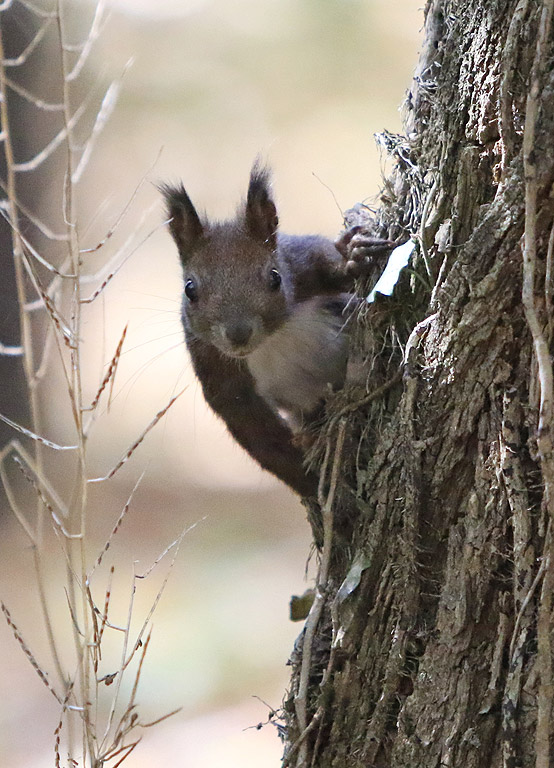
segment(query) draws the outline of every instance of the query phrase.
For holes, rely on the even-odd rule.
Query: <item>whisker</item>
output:
[[[144,364],[136,371],[122,384],[120,389],[112,398],[112,404],[118,397],[124,393],[125,389],[129,388],[129,390],[126,394],[128,395],[132,387],[137,382],[139,378],[153,363],[172,350],[182,347],[181,341],[180,343],[174,345],[159,353]],[[190,366],[190,362],[188,362],[184,370]]]
[[[122,357],[146,345],[161,341],[177,334],[181,335],[182,331],[179,329],[178,331],[174,331],[170,333],[148,340],[143,341],[139,343],[132,347],[128,348],[122,353]],[[173,349],[179,346],[179,344],[177,344],[169,349]],[[169,350],[165,350],[162,354]]]
[[[139,296],[144,296],[154,298],[173,303],[177,304],[179,307],[181,304],[181,300],[179,299],[169,297],[151,293],[134,290],[127,290],[123,293],[130,293],[135,294]]]

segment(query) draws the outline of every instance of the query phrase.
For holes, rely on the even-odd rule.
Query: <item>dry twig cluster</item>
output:
[[[128,240],[108,254],[112,237],[133,204],[142,179],[127,205],[99,242],[86,245],[87,231],[81,226],[78,197],[98,139],[116,103],[122,79],[110,83],[94,110],[94,93],[82,97],[82,82],[88,61],[104,22],[104,3],[100,0],[83,41],[74,43],[69,32],[71,7],[60,0],[39,5],[25,0],[5,0],[0,3],[0,137],[6,177],[0,180],[2,195],[0,210],[11,228],[22,343],[18,346],[0,345],[0,354],[22,357],[31,420],[28,425],[16,423],[5,413],[0,418],[14,430],[14,437],[0,452],[0,473],[9,505],[32,547],[37,589],[52,662],[50,666],[39,661],[16,620],[17,606],[1,607],[15,638],[38,675],[58,703],[61,712],[54,736],[54,764],[95,768],[120,765],[140,741],[140,729],[154,724],[142,721],[137,704],[138,685],[150,639],[152,615],[167,581],[166,575],[151,608],[136,630],[132,610],[137,586],[170,551],[174,560],[184,533],[170,545],[145,574],[133,573],[127,616],[120,623],[114,616],[112,585],[115,567],[104,564],[109,548],[131,506],[140,478],[116,520],[111,535],[100,552],[92,552],[88,537],[89,483],[109,480],[127,462],[146,435],[165,414],[176,398],[159,411],[118,462],[101,478],[91,478],[86,450],[105,401],[110,397],[126,335],[126,327],[92,399],[88,400],[82,376],[82,331],[88,309],[109,286],[123,264],[145,239],[139,226]],[[41,412],[41,390],[53,367],[62,372],[74,435],[66,445],[46,437]],[[33,124],[40,124],[48,114],[57,117],[55,132],[30,158],[18,158],[10,109],[15,93],[33,113]],[[62,200],[55,225],[30,209],[21,191],[44,182],[45,167],[63,167],[63,178],[48,174],[43,197]],[[21,85],[19,74],[26,71],[32,56],[42,56],[58,99],[42,98]],[[32,34],[17,55],[7,55],[6,24],[11,13],[23,14]],[[52,534],[65,565],[65,582],[53,589],[44,576],[52,553]],[[64,473],[73,476],[71,493],[57,488],[59,477],[46,459],[46,451],[67,455]],[[111,646],[119,645],[119,662],[110,667],[109,653],[104,652],[108,635]],[[96,253],[105,256],[103,268],[96,272],[91,260]],[[62,648],[61,637],[73,635],[73,651]]]

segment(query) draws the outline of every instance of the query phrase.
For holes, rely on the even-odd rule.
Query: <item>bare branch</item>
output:
[[[34,670],[47,688],[61,705],[62,703],[62,699],[52,686],[48,678],[47,674],[38,663],[22,636],[18,628],[13,621],[13,620],[9,611],[3,602],[0,605],[5,617],[7,623],[13,633],[15,638],[19,644]]]
[[[20,4],[22,5],[37,16],[41,18],[49,19],[53,19],[57,18],[58,14],[57,10],[48,11],[36,5],[28,0],[19,0]]]
[[[17,520],[33,546],[37,547],[37,535],[27,520],[22,510],[20,509],[5,470],[5,453],[0,460],[0,479],[11,510]]]
[[[111,83],[104,96],[91,133],[78,164],[72,176],[72,181],[74,184],[78,183],[89,162],[93,150],[97,140],[110,117],[116,105],[122,85],[122,78]]]
[[[121,255],[134,237],[134,233],[129,237],[124,245],[100,272],[104,274],[106,269],[111,269],[98,288],[88,297],[81,299],[83,304],[92,303],[104,290],[131,256],[146,242],[147,242],[154,233],[167,224],[166,220],[153,229],[133,248],[124,256]],[[146,217],[157,204],[152,206],[142,218],[138,229]],[[96,275],[89,278],[84,278],[82,282],[89,282],[97,277]],[[112,268],[114,263],[118,265]]]
[[[99,647],[100,645],[105,627],[108,626],[108,614],[111,597],[112,580],[114,575],[115,567],[112,565],[110,569],[109,576],[108,585],[105,593],[103,613],[101,615],[102,621],[99,630],[96,642]]]
[[[38,108],[47,111],[53,111],[51,112],[61,111],[64,109],[64,105],[60,103],[56,103],[46,102],[33,94],[22,86],[7,77],[6,78],[6,83],[11,89],[23,98]]]
[[[45,376],[50,358],[55,338],[55,326],[51,324],[47,327],[46,336],[42,352],[42,356],[39,364],[30,383],[31,387],[35,389],[39,383]]]
[[[185,528],[181,533],[178,538],[168,545],[143,574],[135,574],[136,578],[141,580],[146,579],[171,550],[175,548],[178,549],[184,537],[197,526],[199,522],[203,522],[207,518],[203,517],[198,521]]]
[[[93,45],[97,38],[100,30],[105,4],[105,0],[99,0],[88,36],[82,48],[81,53],[73,69],[65,76],[66,82],[70,82],[76,79],[81,72],[87,60]],[[64,45],[66,51],[68,47]]]
[[[48,30],[55,16],[50,15],[35,34],[31,40],[17,58],[4,58],[3,63],[4,67],[8,68],[13,67],[18,67],[26,63],[27,60],[31,54],[39,44]]]
[[[542,586],[537,621],[537,660],[540,678],[537,700],[537,722],[535,740],[537,757],[536,762],[536,768],[550,768],[550,758],[551,754],[550,745],[552,725],[552,690],[553,678],[551,640],[552,628],[551,623],[552,615],[552,591],[554,587],[554,570],[550,560],[552,551],[551,525],[549,525],[545,546],[545,574]]]
[[[162,596],[177,558],[181,544],[184,538],[189,532],[195,528],[198,523],[198,521],[185,528],[177,539],[168,546],[147,571],[143,576],[135,575],[135,578],[146,578],[163,558],[173,549],[175,550],[173,557],[169,565],[168,570],[162,583],[139,632],[134,646],[129,656],[123,665],[122,669],[125,670],[130,663],[136,652],[141,645],[143,637]]]
[[[312,649],[315,634],[323,608],[331,558],[333,534],[333,508],[346,431],[346,423],[343,418],[338,427],[329,487],[326,497],[324,491],[328,464],[331,452],[331,436],[327,436],[327,443],[324,461],[321,468],[318,492],[318,499],[322,512],[324,533],[323,552],[317,578],[314,601],[309,612],[304,631],[302,658],[298,688],[294,699],[295,709],[301,735],[299,742],[298,758],[296,764],[299,768],[306,765],[308,753],[304,733],[312,725],[307,722],[307,696],[311,669]]]
[[[11,217],[5,209],[0,208],[0,213],[6,220],[18,235],[21,241],[31,256],[49,271],[55,274],[62,279],[74,279],[76,276],[72,274],[63,273],[39,254],[37,250],[32,245],[28,239],[22,234],[18,226],[11,221]]]
[[[43,234],[49,239],[54,241],[67,242],[69,238],[67,234],[57,234],[52,230],[42,221],[36,216],[22,203],[18,199],[14,197],[13,202],[29,221]],[[1,209],[9,211],[10,207],[7,201],[3,201],[0,205]],[[0,187],[7,195],[8,192],[6,184],[0,179]]]
[[[153,726],[169,718],[182,711],[182,707],[180,707],[154,720],[147,723],[140,723],[141,728],[148,728]]]
[[[524,134],[523,139],[523,151],[525,178],[525,225],[523,255],[523,276],[522,301],[528,325],[532,335],[535,354],[538,366],[538,375],[540,386],[540,406],[537,438],[545,484],[546,499],[550,517],[554,519],[554,464],[552,430],[554,399],[554,377],[548,343],[543,332],[539,319],[535,301],[535,270],[537,258],[536,247],[537,187],[537,171],[535,163],[535,140],[536,124],[539,106],[538,101],[546,53],[546,43],[549,34],[554,4],[554,0],[544,0],[539,28],[535,58],[532,67],[530,87],[527,98]]]
[[[68,510],[48,483],[38,476],[31,459],[20,446],[18,453],[21,455],[13,455],[13,460],[18,466],[27,481],[31,484],[45,509],[49,512],[56,531],[60,533],[67,539],[82,539],[82,533],[71,534],[65,527],[62,521],[49,501],[46,495],[47,492],[62,515],[66,518],[68,517]]]
[[[68,517],[68,511],[66,506],[48,480],[40,471],[37,467],[32,457],[23,446],[16,437],[3,450],[0,456],[7,456],[11,453],[15,454],[14,458],[19,458],[26,466],[32,474],[36,481],[53,502],[64,517]]]
[[[126,627],[125,625],[120,660],[119,669],[117,675],[115,687],[103,736],[100,742],[100,752],[103,752],[106,748],[108,737],[112,728],[121,688],[123,675],[126,666],[125,662],[129,641],[132,616],[134,604],[135,586],[133,581],[130,597],[127,615]]]
[[[60,749],[61,733],[63,725],[64,716],[67,710],[68,703],[73,690],[74,680],[71,680],[68,685],[62,705],[59,722],[54,732],[55,740],[54,750],[55,760],[55,768],[61,768]]]
[[[139,191],[148,177],[148,176],[157,164],[161,154],[161,149],[156,158],[146,173],[142,176],[121,212],[102,240],[94,246],[86,249],[81,249],[81,254],[93,253],[101,249],[106,242],[111,238],[130,209],[137,196]]]
[[[82,117],[88,107],[89,97],[79,107],[68,122],[44,148],[29,160],[19,163],[15,163],[11,166],[14,172],[26,172],[35,170],[54,153],[56,149],[60,146],[69,138],[70,132],[76,125]]]
[[[50,297],[44,290],[26,254],[23,251],[21,254],[24,267],[37,293],[41,298],[52,322],[63,338],[65,343],[69,346],[75,345],[75,339],[72,331],[68,323],[62,318],[53,301]]]
[[[135,704],[136,694],[137,692],[141,674],[144,661],[149,645],[152,633],[152,628],[151,626],[143,644],[142,645],[142,649],[134,681],[125,715],[133,709]]]
[[[88,410],[94,410],[98,404],[101,396],[107,385],[112,381],[112,389],[120,358],[128,327],[128,323],[124,328],[115,352],[109,364],[108,369],[94,398]]]
[[[138,479],[129,496],[126,503],[111,532],[106,543],[97,558],[92,569],[91,570],[87,580],[90,580],[95,571],[100,565],[104,557],[110,546],[113,539],[119,530],[122,523],[129,509],[135,493],[143,479],[146,472],[143,472]]]
[[[122,752],[126,752],[123,756],[118,762],[114,764],[113,768],[119,768],[140,742],[142,740],[139,739],[131,744],[121,748],[118,752],[111,753],[111,758]]]
[[[69,450],[76,450],[78,446],[66,446],[58,444],[45,438],[18,424],[7,417],[0,413],[0,420],[17,431],[33,440],[53,449],[62,451]]]

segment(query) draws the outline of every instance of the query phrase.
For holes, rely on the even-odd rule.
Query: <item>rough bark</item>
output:
[[[293,657],[291,691],[284,707],[288,731],[285,765],[329,767],[388,766],[548,766],[552,761],[552,571],[550,519],[552,513],[551,366],[552,307],[554,79],[552,33],[548,26],[553,3],[534,0],[432,0],[426,5],[425,41],[407,107],[406,137],[380,137],[398,163],[385,191],[375,228],[382,237],[417,236],[419,242],[410,273],[403,277],[392,300],[384,299],[360,314],[353,361],[369,372],[365,394],[353,385],[328,404],[328,417],[314,449],[313,460],[342,467],[336,485],[325,467],[320,499],[325,511],[308,510],[319,542],[327,525],[318,593]],[[338,430],[345,447],[336,449]]]

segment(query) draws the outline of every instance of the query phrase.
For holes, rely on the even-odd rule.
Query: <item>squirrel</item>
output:
[[[198,214],[182,184],[160,186],[167,208],[168,226],[179,253],[184,279],[182,319],[188,351],[208,405],[222,418],[235,440],[263,467],[305,498],[317,496],[318,476],[304,468],[303,452],[295,436],[303,424],[317,413],[330,389],[339,389],[344,383],[348,351],[348,313],[353,299],[354,281],[366,265],[390,253],[397,243],[374,238],[354,227],[342,234],[337,243],[318,235],[289,235],[281,233],[267,167],[256,161],[251,171],[247,195],[233,220],[213,223]]]

